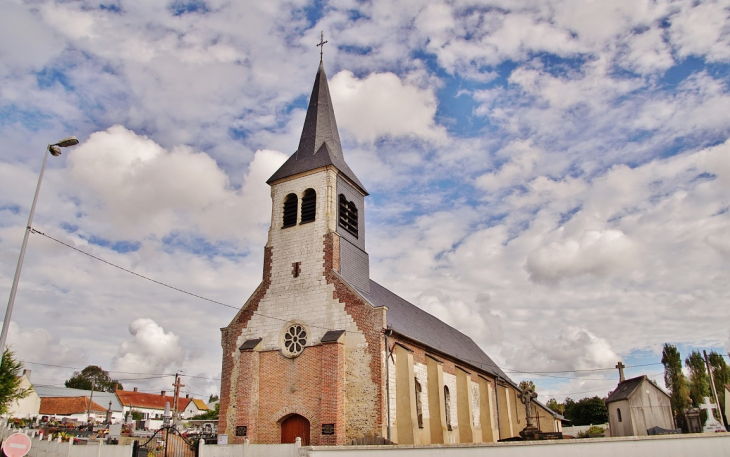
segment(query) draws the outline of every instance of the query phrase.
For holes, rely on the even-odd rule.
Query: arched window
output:
[[[283,214],[283,224],[282,228],[290,227],[296,225],[297,218],[298,202],[298,197],[294,194],[289,194],[285,199],[284,203]]]
[[[316,191],[312,188],[305,190],[302,198],[301,219],[301,223],[311,222],[315,220],[316,214]]]
[[[354,202],[348,201],[346,197],[341,193],[339,196],[339,225],[357,238],[358,236],[358,210]]]
[[[415,400],[417,417],[418,427],[423,429],[423,417],[421,397],[422,389],[421,385],[415,377]]]
[[[617,409],[618,421],[621,422],[622,422],[622,418],[621,411],[618,407]]]
[[[444,393],[445,413],[446,423],[448,431],[452,431],[451,418],[450,397],[450,393],[448,387],[444,385]]]

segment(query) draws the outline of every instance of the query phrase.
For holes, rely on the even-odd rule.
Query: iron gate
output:
[[[198,446],[197,440],[187,438],[178,430],[172,426],[159,428],[149,439],[143,442],[136,441],[133,450],[133,457],[198,457]]]

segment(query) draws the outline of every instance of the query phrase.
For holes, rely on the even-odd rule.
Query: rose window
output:
[[[284,336],[284,346],[290,355],[297,355],[301,353],[307,341],[306,339],[307,335],[305,329],[300,325],[295,324],[288,328]]]

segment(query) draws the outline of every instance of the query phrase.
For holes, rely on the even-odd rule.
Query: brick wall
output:
[[[384,384],[380,353],[383,349],[382,337],[384,310],[372,308],[335,273],[341,269],[340,236],[335,232],[337,171],[329,168],[305,174],[272,186],[272,225],[267,243],[263,282],[228,327],[222,329],[223,363],[222,372],[220,433],[228,433],[230,443],[241,443],[244,438],[235,436],[235,426],[248,426],[248,439],[253,443],[276,443],[280,441],[281,421],[291,414],[300,414],[310,421],[310,439],[312,444],[342,444],[352,439],[382,430],[384,413],[381,388]],[[316,221],[282,229],[283,201],[290,192],[300,197],[309,187],[317,192]],[[281,351],[283,332],[293,322],[303,326],[307,333],[307,344],[301,355],[290,359]],[[329,330],[347,330],[339,342],[321,344],[320,339]],[[262,338],[258,350],[241,352],[237,349],[244,341]],[[321,424],[335,424],[335,435],[321,436]],[[292,273],[292,265],[299,261],[300,273],[296,278]]]

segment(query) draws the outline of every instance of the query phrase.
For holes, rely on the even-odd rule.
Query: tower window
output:
[[[316,214],[316,191],[312,188],[305,190],[304,194],[302,198],[301,219],[301,223],[311,222],[315,220]]]
[[[358,211],[354,202],[348,201],[346,197],[342,194],[339,195],[339,226],[343,228],[357,238],[358,236]]]
[[[284,203],[283,214],[283,224],[282,228],[290,227],[296,225],[297,217],[298,197],[294,194],[289,194],[285,199]]]

